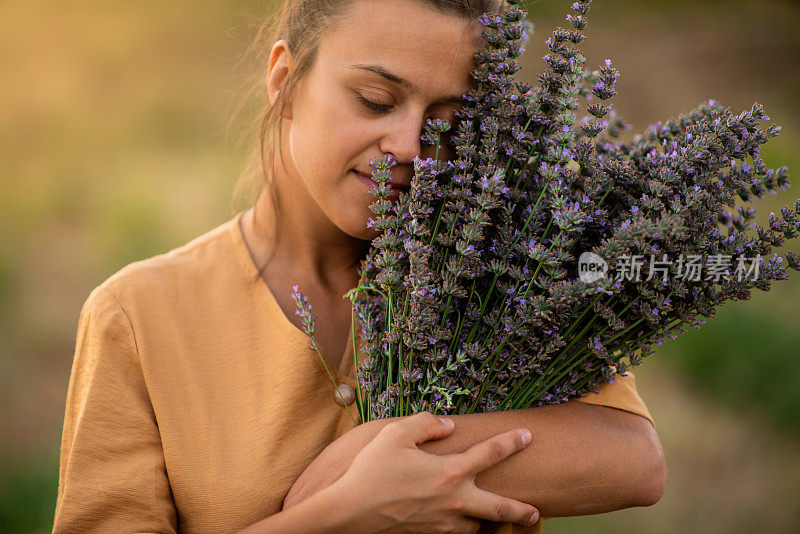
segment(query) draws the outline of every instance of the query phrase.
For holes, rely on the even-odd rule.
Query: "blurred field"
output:
[[[248,66],[232,69],[270,2],[208,0],[46,2],[35,0],[0,3],[0,103],[0,382],[0,532],[45,532],[52,522],[57,486],[60,433],[78,315],[90,290],[127,263],[170,250],[231,217],[230,198],[246,150],[225,132],[227,121],[247,86]],[[747,303],[729,303],[704,329],[669,343],[637,372],[640,392],[655,417],[667,456],[669,477],[666,495],[656,506],[596,516],[549,521],[548,533],[777,532],[795,532],[800,512],[800,276],[795,275]],[[613,107],[640,132],[650,123],[676,116],[712,97],[739,113],[758,101],[784,130],[763,152],[769,166],[788,165],[795,179],[800,168],[800,93],[800,3],[788,0],[670,1],[596,0],[583,47],[591,65],[610,57],[622,73]],[[544,41],[566,13],[571,1],[526,2],[535,27],[522,77],[532,80],[543,67]],[[760,203],[761,220],[798,196],[797,187]]]

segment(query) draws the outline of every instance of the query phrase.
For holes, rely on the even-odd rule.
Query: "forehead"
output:
[[[357,0],[332,31],[323,36],[320,42],[318,61],[337,69],[346,69],[357,64],[379,64],[421,89],[449,91],[456,87],[468,86],[470,82],[469,74],[474,68],[474,53],[484,44],[480,34],[483,27],[479,24],[451,15],[443,14],[432,8],[410,0]]]

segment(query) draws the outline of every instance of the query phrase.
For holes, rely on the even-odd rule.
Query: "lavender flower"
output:
[[[311,313],[312,306],[309,302],[308,297],[303,295],[299,289],[299,285],[294,285],[291,296],[295,302],[296,306],[295,315],[301,317],[304,332],[309,336],[310,340],[309,348],[313,350],[319,350],[319,348],[314,337],[316,316],[312,316]]]
[[[465,94],[454,127],[444,121],[428,121],[420,140],[436,147],[437,159],[415,159],[410,191],[394,203],[387,200],[390,157],[372,163],[376,183],[369,226],[379,231],[360,269],[361,283],[346,295],[353,303],[353,319],[361,324],[359,351],[364,357],[355,374],[364,393],[358,404],[363,421],[426,411],[445,414],[501,410],[557,403],[593,391],[653,353],[653,347],[701,325],[726,301],[749,299],[752,289],[769,290],[772,281],[786,279],[786,267],[800,270],[800,255],[789,251],[785,261],[773,251],[800,234],[800,202],[771,215],[765,228],[755,224],[754,201],[789,187],[787,168],[769,169],[760,157],[760,147],[778,134],[780,126],[761,126],[769,119],[759,104],[736,116],[713,99],[678,117],[652,125],[628,142],[618,141],[621,132],[631,127],[611,109],[619,73],[607,58],[597,70],[589,70],[577,46],[584,40],[591,0],[573,2],[568,29],[558,27],[547,41],[546,69],[535,88],[514,79],[531,27],[517,0],[508,0],[503,10],[480,17],[487,46],[476,54],[478,67],[472,74],[479,87]],[[584,282],[579,272],[581,252],[590,252],[606,261],[609,273],[595,282]],[[451,161],[437,160],[442,135],[449,135],[456,157]],[[308,301],[295,298],[307,332],[315,345]],[[576,111],[583,104],[587,115],[579,120]],[[700,280],[698,268],[710,275]]]

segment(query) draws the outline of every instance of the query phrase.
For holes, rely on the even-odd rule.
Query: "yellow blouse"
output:
[[[236,531],[280,511],[284,497],[299,475],[328,444],[354,426],[347,409],[334,402],[334,387],[316,352],[309,348],[307,336],[287,319],[255,266],[240,230],[242,213],[171,252],[129,264],[91,291],[81,311],[67,398],[61,446],[58,495],[53,532],[225,533]],[[634,376],[629,375],[580,400],[626,410],[652,420],[635,387]],[[330,367],[338,383],[356,387],[351,343],[337,370]],[[497,524],[484,532],[540,532],[540,526],[525,528]],[[349,409],[358,418],[354,403]]]

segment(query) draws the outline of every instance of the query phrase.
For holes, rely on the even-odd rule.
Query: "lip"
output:
[[[370,187],[377,187],[378,183],[373,180],[370,176],[355,170],[350,170],[354,175],[366,185]],[[405,186],[399,186],[390,182],[391,192],[387,197],[392,200],[397,200],[401,192],[406,192],[410,189]]]

